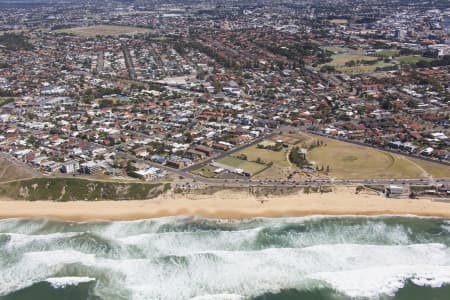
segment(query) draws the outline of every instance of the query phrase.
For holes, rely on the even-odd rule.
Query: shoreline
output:
[[[420,217],[431,217],[450,218],[450,202],[433,201],[429,199],[415,199],[391,198],[365,193],[355,194],[354,189],[347,188],[337,188],[332,192],[322,194],[318,193],[305,194],[301,192],[289,195],[262,197],[256,197],[244,192],[238,192],[223,190],[210,195],[194,195],[166,194],[151,200],[97,201],[77,201],[63,202],[41,201],[24,201],[0,199],[0,219],[18,218],[51,219],[69,221],[111,221],[132,220],[179,216],[222,219],[242,219],[262,217],[272,218],[281,217],[296,217],[316,215],[339,216],[414,215]]]

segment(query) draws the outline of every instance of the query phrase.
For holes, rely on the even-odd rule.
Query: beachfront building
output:
[[[397,197],[401,196],[404,192],[404,190],[402,186],[394,185],[390,185],[386,190],[386,196],[389,197]]]

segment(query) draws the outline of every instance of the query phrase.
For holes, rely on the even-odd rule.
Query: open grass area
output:
[[[348,24],[348,20],[346,19],[334,19],[330,20],[330,23],[338,25],[343,25]]]
[[[164,36],[160,36],[156,37],[151,37],[150,40],[155,41],[164,41],[168,40],[168,37]]]
[[[370,73],[374,71],[378,68],[386,67],[392,65],[382,62],[384,61],[379,61],[373,64],[369,65],[359,63],[357,62],[364,61],[375,61],[379,59],[379,57],[363,55],[361,54],[356,54],[337,52],[339,54],[332,55],[332,61],[325,65],[330,65],[335,67],[337,71],[344,73],[351,74],[366,73]],[[345,64],[352,61],[357,64],[349,66]],[[322,65],[318,67],[322,67]]]
[[[307,158],[309,162],[313,162],[320,168],[330,166],[329,176],[338,179],[399,179],[430,178],[428,177],[443,178],[450,177],[450,167],[430,162],[382,151],[375,149],[299,132],[295,134],[299,141],[298,146],[306,148],[320,140],[324,142],[323,146],[316,147],[308,151]],[[287,151],[293,147],[285,148],[278,152],[264,149],[260,149],[255,145],[242,150],[234,155],[238,156],[244,153],[249,161],[260,159],[267,164],[271,163],[272,166],[255,175],[252,179],[261,180],[285,180],[290,173],[298,169],[288,161]],[[254,164],[254,163],[243,161],[234,157],[226,157],[218,162],[244,169],[244,163]],[[202,171],[207,174],[214,171],[206,169]]]
[[[100,35],[100,36],[113,35],[132,35],[142,33],[149,33],[153,30],[146,28],[132,27],[128,26],[106,25],[95,25],[97,26],[81,27],[71,28],[58,30],[57,32],[63,33],[67,33],[81,36],[86,37],[94,37]]]
[[[265,163],[273,163],[279,165],[283,167],[288,167],[289,164],[286,158],[287,154],[286,155],[287,148],[284,148],[280,151],[275,151],[263,149],[258,149],[256,145],[254,145],[239,152],[238,154],[245,154],[249,160],[254,161],[259,158]]]
[[[26,30],[10,30],[6,31],[0,31],[0,36],[5,34],[6,33],[22,33],[28,31]]]
[[[422,168],[428,173],[432,176],[436,178],[450,178],[450,167],[446,166],[436,163],[428,161],[420,160],[422,159],[409,158],[409,160],[418,165]]]
[[[200,167],[191,171],[192,173],[208,178],[212,178],[216,176],[216,173],[214,173],[215,168],[209,165],[203,165],[205,166],[200,166]]]
[[[0,97],[0,107],[4,105],[9,103],[14,102],[15,99],[12,97]]]
[[[292,146],[284,147],[279,151],[275,151],[267,149],[263,149],[259,148],[255,145],[246,148],[230,156],[217,160],[217,162],[226,165],[241,169],[254,175],[253,178],[259,180],[284,180],[295,168],[288,160],[288,154],[289,150],[293,146],[290,144],[306,138],[303,136],[283,134],[263,141],[260,144],[267,146],[276,144],[275,140],[281,139]],[[217,177],[214,172],[215,168],[209,165],[199,167],[193,170],[192,173],[208,178]],[[237,158],[241,155],[245,155],[248,159],[244,160]],[[262,163],[255,163],[259,160]]]
[[[393,64],[387,63],[382,62],[384,61],[380,61],[372,65],[360,65],[348,67],[346,66],[342,66],[335,68],[339,71],[348,74],[370,73],[374,72],[377,68],[381,68],[391,66],[393,66]]]
[[[323,49],[334,53],[337,54],[343,53],[347,52],[347,49],[342,47],[334,46],[326,46],[328,47],[323,47]]]
[[[314,162],[319,166],[330,166],[330,176],[339,179],[390,179],[399,178],[403,179],[414,178],[427,178],[429,174],[432,175],[438,174],[446,166],[433,166],[421,167],[422,164],[413,162],[410,158],[385,152],[370,148],[328,139],[318,138],[324,141],[326,145],[315,148],[308,152],[307,158],[310,162]]]
[[[226,156],[226,157],[219,159],[217,162],[222,164],[241,169],[251,174],[254,174],[261,171],[267,167],[265,164],[262,164],[245,160],[240,159],[233,156]]]
[[[387,50],[382,50],[375,53],[375,56],[382,57],[384,58],[397,56],[399,53],[399,51],[397,50],[393,50],[385,49]]]
[[[255,145],[242,150],[238,154],[238,155],[242,154],[246,155],[248,160],[256,161],[258,158],[262,161],[267,164],[271,163],[272,165],[267,169],[258,174],[253,178],[257,179],[261,179],[279,180],[286,179],[289,174],[293,171],[293,169],[287,158],[289,148],[284,148],[280,151],[274,151],[266,149],[260,149]],[[266,141],[269,143],[272,141]]]
[[[342,54],[337,54],[332,56],[332,61],[328,64],[335,66],[344,66],[347,62],[354,61],[370,61],[377,60],[377,58],[375,57],[365,55],[355,54],[344,53]]]
[[[98,181],[75,178],[36,178],[31,179],[0,184],[0,196],[22,200],[45,200],[60,201],[83,200],[91,201],[98,200],[115,200],[148,199],[156,196],[170,188],[170,184],[129,183],[125,183]]]
[[[428,62],[434,60],[431,58],[424,57],[418,56],[402,56],[397,58],[397,59],[400,63],[401,64],[409,64],[413,65],[420,61],[424,61]]]

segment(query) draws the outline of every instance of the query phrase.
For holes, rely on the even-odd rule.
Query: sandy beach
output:
[[[168,194],[152,200],[114,201],[104,201],[90,202],[84,201],[62,202],[40,201],[10,201],[3,199],[0,203],[0,218],[47,218],[77,221],[100,220],[129,220],[184,215],[198,217],[233,219],[260,217],[281,217],[315,215],[379,215],[386,214],[401,215],[408,214],[422,216],[450,217],[450,203],[438,202],[427,199],[393,199],[373,194],[355,194],[354,188],[337,188],[334,192],[321,194],[317,193],[305,194],[301,192],[284,196],[273,196],[266,198],[258,198],[243,192],[220,191],[212,195],[192,195]]]

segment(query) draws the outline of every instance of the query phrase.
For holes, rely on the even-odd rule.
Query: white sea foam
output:
[[[166,217],[154,219],[135,220],[129,221],[122,221],[112,222],[101,224],[104,226],[92,227],[91,232],[104,236],[108,236],[117,238],[126,237],[143,233],[156,233],[162,227],[166,225],[172,225],[181,224],[191,219],[190,217],[179,216],[175,217]]]
[[[362,223],[356,222],[351,224],[326,222],[322,225],[283,231],[283,226],[297,223],[291,219],[249,222],[245,229],[228,231],[157,232],[165,224],[181,226],[186,219],[178,219],[172,223],[168,219],[154,223],[145,221],[102,226],[93,230],[107,240],[126,247],[117,251],[132,248],[140,254],[131,260],[128,254],[104,257],[104,250],[95,253],[86,253],[70,250],[31,252],[25,254],[6,268],[0,270],[0,296],[44,280],[60,283],[76,281],[61,279],[63,267],[75,264],[103,273],[99,276],[95,273],[83,274],[89,278],[96,277],[96,293],[106,299],[119,298],[106,293],[128,290],[131,300],[152,299],[188,299],[203,300],[207,299],[228,300],[243,299],[269,292],[276,293],[282,289],[295,288],[313,288],[319,286],[331,287],[351,297],[377,297],[381,295],[392,295],[409,280],[418,285],[437,287],[450,283],[450,250],[448,246],[440,243],[411,244],[409,227],[370,220]],[[270,248],[259,248],[254,245],[261,238],[260,233],[268,234]],[[70,236],[49,235],[35,236],[26,242],[31,244],[41,239],[70,238]],[[27,236],[12,236],[13,244],[31,238]],[[280,238],[286,245],[275,245]],[[132,234],[119,234],[120,229]]]
[[[259,228],[246,230],[234,231],[206,232],[180,232],[158,233],[149,233],[126,237],[118,240],[128,245],[134,245],[144,250],[145,254],[149,256],[167,255],[187,255],[199,252],[207,251],[224,250],[232,251],[247,248],[251,246],[261,229]]]
[[[49,243],[55,240],[60,239],[67,238],[71,238],[80,234],[76,232],[66,232],[62,233],[57,233],[37,235],[18,234],[14,233],[6,233],[10,238],[7,244],[7,248],[12,248],[23,247],[31,243],[44,242]]]
[[[254,296],[264,292],[277,292],[281,289],[303,286],[313,280],[319,280],[352,297],[373,297],[383,294],[390,295],[402,287],[408,278],[426,285],[435,286],[450,283],[450,265],[448,248],[439,244],[426,244],[424,245],[400,246],[328,245],[323,245],[299,249],[268,249],[260,251],[218,251],[199,253],[188,256],[189,264],[161,264],[150,260],[128,260],[114,266],[116,270],[125,274],[126,285],[133,292],[133,299],[186,299],[205,294],[217,294],[225,291],[232,291],[240,295]]]
[[[48,278],[52,277],[66,265],[77,263],[80,263],[88,265],[96,265],[95,255],[85,254],[76,251],[68,250],[60,250],[58,251],[30,252],[23,255],[20,261],[13,265],[0,271],[0,295],[4,295],[31,285],[35,283],[43,281]]]
[[[249,229],[228,231],[212,231],[145,233],[118,238],[119,243],[135,246],[143,250],[144,254],[150,257],[162,255],[186,255],[198,252],[209,251],[217,251],[258,250],[264,247],[280,247],[301,248],[319,244],[346,243],[359,242],[391,244],[406,244],[411,243],[408,230],[398,225],[387,225],[382,222],[368,221],[368,223],[337,226],[333,224],[328,226],[323,226],[310,228],[306,227],[301,231],[291,231],[283,232],[283,226],[290,225],[298,225],[297,222],[283,222],[275,219],[270,225],[254,227]]]
[[[50,221],[46,220],[35,220],[16,218],[12,218],[10,219],[0,220],[0,232],[4,233],[5,232],[13,232],[21,234],[31,234],[35,233],[44,227]]]
[[[208,295],[198,296],[190,299],[193,300],[242,300],[246,298],[242,296],[235,294],[217,294],[213,295]]]
[[[329,284],[337,290],[351,297],[363,297],[374,298],[382,294],[390,296],[394,296],[396,291],[404,287],[407,280],[410,279],[414,284],[422,286],[439,287],[450,283],[450,266],[424,265],[400,265],[398,266],[390,266],[376,267],[347,271],[318,273],[310,276],[310,278],[323,281]]]
[[[49,283],[54,288],[63,288],[69,286],[75,286],[80,284],[81,283],[85,283],[95,281],[95,278],[87,277],[50,277],[52,278],[47,278],[45,281]]]
[[[450,233],[450,220],[447,220],[443,222],[446,224],[441,225],[441,229],[442,228],[449,233]]]

